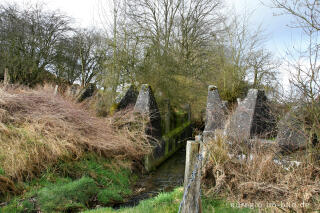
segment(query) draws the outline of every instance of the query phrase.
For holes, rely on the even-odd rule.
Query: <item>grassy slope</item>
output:
[[[100,118],[83,106],[76,103],[66,97],[58,95],[53,95],[53,87],[42,87],[35,90],[14,85],[7,88],[0,84],[0,212],[31,212],[39,209],[45,212],[77,211],[90,208],[96,205],[107,206],[115,202],[120,202],[131,193],[131,186],[133,179],[130,168],[133,160],[137,161],[152,149],[148,144],[143,125],[134,125],[137,123],[141,124],[131,112],[120,112],[112,117]]]
[[[83,154],[89,151],[93,151],[102,155],[108,158],[127,159],[136,160],[149,153],[151,148],[147,141],[143,125],[133,125],[137,123],[141,124],[131,112],[121,112],[113,117],[103,118],[98,117],[91,111],[63,96],[58,95],[54,97],[52,88],[40,88],[36,90],[15,86],[4,88],[0,85],[0,171],[3,171],[10,180],[23,180],[32,178],[39,175],[39,173],[56,163],[61,159],[70,158],[81,158]]]
[[[117,213],[115,212],[122,213],[174,213],[178,212],[180,202],[183,195],[183,188],[176,188],[173,192],[167,193],[160,193],[157,197],[146,200],[140,202],[139,205],[131,208],[124,208],[117,210],[110,208],[102,208],[94,210],[85,211],[84,213]],[[249,212],[256,212],[255,210],[247,209],[234,209],[227,205],[224,201],[212,199],[206,199],[202,199],[203,212],[209,212],[207,213],[217,212],[221,213],[242,212],[244,213]]]
[[[124,166],[119,166],[113,161],[91,154],[76,161],[62,161],[45,171],[40,178],[34,179],[30,182],[22,183],[22,186],[25,190],[23,194],[12,199],[9,205],[0,209],[0,212],[31,212],[35,210],[40,209],[44,212],[78,211],[90,208],[96,205],[106,205],[115,202],[119,202],[132,193],[130,189],[135,177],[131,175],[130,170]]]

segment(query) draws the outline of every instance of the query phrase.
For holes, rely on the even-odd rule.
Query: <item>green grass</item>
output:
[[[122,208],[118,210],[115,210],[111,208],[102,208],[94,210],[85,211],[84,213],[170,213],[174,213],[178,212],[179,207],[183,193],[183,188],[176,188],[173,192],[167,193],[160,193],[157,197],[146,200],[141,201],[137,206],[130,208]],[[238,213],[238,212],[242,213],[257,212],[257,211],[250,209],[237,209],[233,208],[226,202],[222,200],[217,199],[213,199],[203,198],[202,201],[203,212],[207,212],[210,213],[214,212],[229,213]]]
[[[72,162],[65,162],[62,166],[63,170],[62,172],[64,176],[74,177],[74,179],[79,178],[84,175],[91,177],[95,180],[102,190],[99,191],[98,196],[98,201],[103,204],[107,204],[113,201],[122,201],[124,197],[129,195],[132,193],[130,189],[132,179],[130,179],[131,173],[129,169],[121,168],[116,167],[118,166],[111,166],[114,164],[109,160],[103,159],[96,157],[98,156],[90,155],[86,158],[76,163]]]
[[[80,179],[73,181],[71,180],[59,181],[56,183],[48,183],[46,187],[44,187],[37,191],[33,191],[33,192],[26,196],[26,200],[19,201],[18,199],[13,200],[9,206],[2,208],[0,212],[15,212],[19,213],[26,212],[32,212],[36,210],[36,205],[40,207],[41,211],[46,212],[54,212],[75,211],[87,208],[90,201],[95,195],[97,193],[98,189],[96,182],[92,178],[84,177]],[[35,197],[37,201],[36,203],[31,202],[30,199],[31,197]]]
[[[71,182],[66,184],[54,184],[51,186],[46,187],[40,190],[37,194],[37,196],[41,210],[46,212],[57,211],[57,212],[67,210],[84,209],[88,204],[90,200],[96,193],[98,189],[95,182],[92,178],[84,177],[83,178]]]
[[[0,167],[0,175],[5,175],[5,174],[4,170]],[[1,157],[0,156],[0,158],[1,158]]]
[[[131,194],[131,187],[134,177],[129,169],[122,166],[118,166],[114,161],[99,157],[93,154],[89,154],[78,160],[71,160],[61,161],[56,165],[47,169],[40,177],[28,182],[22,183],[25,192],[20,196],[11,198],[10,204],[6,207],[0,208],[0,213],[5,212],[11,213],[30,212],[35,211],[36,208],[40,208],[44,212],[72,212],[87,209],[91,207],[92,200],[101,205],[107,205],[116,202],[123,201],[125,197]],[[31,202],[32,198],[37,202]]]

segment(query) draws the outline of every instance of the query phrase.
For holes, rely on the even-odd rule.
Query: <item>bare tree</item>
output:
[[[230,90],[229,85],[233,86],[231,90],[235,91],[235,95],[226,97],[231,101],[248,88],[247,77],[256,76],[255,84],[261,86],[271,75],[271,62],[272,57],[262,47],[262,40],[259,29],[255,32],[251,33],[248,24],[239,19],[227,18],[223,12],[223,0],[113,0],[113,25],[109,29],[109,44],[111,49],[106,69],[106,81],[112,81],[113,91],[125,82],[126,76],[130,76],[131,83],[148,83],[155,88],[156,96],[160,102],[163,97],[172,98],[172,105],[178,105],[187,101],[191,103],[205,103],[206,94],[200,92],[206,90],[207,86],[212,83],[219,84],[221,73],[224,73],[225,91]],[[227,83],[231,79],[231,84]]]
[[[319,61],[319,42],[318,38],[320,18],[319,14],[320,8],[318,1],[314,0],[314,1],[305,0],[301,1],[294,1],[272,0],[272,7],[279,11],[279,15],[284,14],[289,14],[295,18],[294,22],[290,23],[289,27],[301,28],[304,38],[299,44],[295,44],[293,49],[288,50],[288,64],[294,71],[292,74],[293,77],[292,82],[301,92],[301,94],[310,100],[314,100],[318,97],[320,90],[320,81],[319,70],[320,66]]]
[[[224,22],[225,30],[220,39],[216,39],[219,44],[220,52],[215,58],[223,60],[216,62],[222,72],[217,74],[222,81],[216,84],[220,86],[222,95],[227,97],[227,99],[234,101],[245,94],[249,87],[252,88],[268,89],[269,90],[277,85],[277,80],[278,68],[280,65],[279,61],[272,55],[270,51],[265,48],[266,37],[261,25],[252,26],[251,22],[251,18],[255,11],[242,14],[234,14]],[[218,57],[220,53],[222,56]]]
[[[299,27],[301,28],[310,30],[311,28],[316,31],[320,31],[320,16],[319,18],[320,10],[320,5],[318,0],[299,0],[301,1],[293,0],[271,0],[271,5],[268,5],[274,9],[278,9],[279,14],[277,15],[287,14],[291,15],[295,17],[295,21],[291,23],[292,28],[293,27]]]
[[[106,58],[106,51],[105,47],[104,40],[101,34],[95,31],[83,30],[77,32],[75,37],[76,49],[78,55],[81,69],[81,73],[80,77],[81,87],[85,87],[91,82],[92,82],[98,73],[102,72],[104,62]]]
[[[60,41],[56,47],[56,55],[55,60],[53,64],[53,68],[54,72],[58,78],[58,80],[62,79],[67,81],[69,84],[73,84],[75,81],[79,81],[82,87],[88,86],[88,84],[96,81],[96,77],[103,72],[105,60],[106,60],[106,44],[104,40],[103,36],[100,32],[93,30],[89,30],[83,29],[74,32],[73,35]]]
[[[81,66],[79,62],[79,52],[76,41],[75,40],[75,36],[71,36],[60,41],[59,42],[56,47],[57,48],[55,57],[53,65],[53,73],[56,75],[57,79],[57,83],[60,84],[64,82],[65,80],[68,84],[72,85],[75,81],[80,79],[81,71]]]
[[[1,23],[0,32],[1,54],[4,66],[8,67],[13,82],[18,82],[30,85],[33,85],[39,82],[45,76],[49,75],[50,66],[53,62],[56,49],[55,47],[59,40],[63,38],[71,29],[69,26],[70,20],[67,16],[55,11],[45,11],[40,5],[31,6],[27,9],[20,9],[15,5],[10,5],[8,6],[1,6],[0,11],[0,25]]]
[[[320,21],[320,8],[319,1],[315,0],[303,0],[299,1],[293,0],[272,0],[272,5],[268,5],[277,10],[279,15],[286,14],[294,18],[294,21],[288,26],[301,29],[303,39],[298,43],[293,44],[294,48],[287,50],[287,63],[291,73],[291,84],[295,92],[296,96],[293,100],[300,110],[295,115],[300,122],[304,126],[305,134],[310,136],[308,145],[309,144],[312,149],[308,149],[309,153],[313,154],[315,150],[311,145],[314,143],[315,134],[318,139],[320,136],[320,119],[319,121],[320,113],[320,105],[319,101],[320,85],[319,37]]]
[[[280,62],[275,59],[272,54],[272,53],[265,49],[258,49],[258,50],[251,52],[248,57],[249,75],[252,76],[253,81],[252,82],[252,87],[255,88],[274,87],[277,82],[278,69],[280,65]]]

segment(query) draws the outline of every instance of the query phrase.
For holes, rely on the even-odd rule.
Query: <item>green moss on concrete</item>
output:
[[[191,125],[191,121],[187,121],[189,122],[184,123],[180,126],[174,129],[165,135],[163,137],[164,140],[169,140],[178,136],[183,133],[183,131]]]
[[[170,152],[169,149],[169,144],[171,143],[175,143],[177,139],[183,132],[188,130],[189,127],[190,129],[191,122],[189,121],[171,131],[167,134],[162,137],[163,142],[164,140],[165,148],[165,152],[164,156],[161,157],[156,159],[151,155],[145,157],[145,167],[148,171],[152,171],[153,170],[157,167],[163,162],[171,156],[185,144],[181,142],[178,146],[176,146],[174,145],[172,150]]]
[[[188,113],[184,111],[177,110],[174,112],[175,116],[175,120],[174,125],[177,127],[181,126],[186,122],[188,121]]]
[[[118,108],[118,104],[117,103],[113,103],[111,106],[109,111],[110,115],[112,115],[116,112]]]

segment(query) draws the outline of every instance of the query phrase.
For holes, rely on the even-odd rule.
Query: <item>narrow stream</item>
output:
[[[170,192],[175,188],[183,185],[184,178],[185,162],[185,147],[176,152],[172,157],[167,160],[155,171],[146,176],[142,177],[136,184],[134,188],[136,192],[134,197],[125,203],[113,207],[116,208],[125,207],[138,205],[138,203],[142,200],[154,197],[161,192]]]

